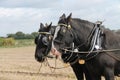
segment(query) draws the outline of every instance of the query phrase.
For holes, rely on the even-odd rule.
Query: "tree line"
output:
[[[18,31],[18,32],[10,34],[7,34],[7,38],[11,38],[11,37],[15,39],[33,39],[39,34],[36,32],[32,32],[31,34],[27,34],[20,31]]]
[[[29,34],[26,34],[20,31],[18,31],[18,32],[10,34],[7,34],[7,38],[2,38],[1,36],[0,41],[0,46],[10,46],[14,45],[12,46],[16,45],[16,41],[18,38],[18,40],[22,39],[20,40],[25,39],[35,39],[36,36],[38,36],[38,32],[33,32]],[[120,29],[118,30],[111,30],[114,32],[119,35],[120,35]],[[21,42],[20,43],[21,45]]]
[[[11,38],[18,39],[35,39],[35,38],[38,34],[38,32],[33,32],[30,34],[26,34],[20,31],[18,31],[18,32],[10,34],[7,34],[8,39],[9,38],[13,37]],[[114,32],[118,34],[119,36],[120,34],[120,29],[116,30],[111,30]]]

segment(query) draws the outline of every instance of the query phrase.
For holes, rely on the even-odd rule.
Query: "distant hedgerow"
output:
[[[2,42],[2,46],[11,46],[15,45],[15,41],[14,38],[4,38]]]

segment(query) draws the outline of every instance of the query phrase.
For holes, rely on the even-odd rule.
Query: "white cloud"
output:
[[[0,0],[0,36],[2,35],[6,35],[7,33],[18,32],[16,31],[30,32],[37,31],[39,27],[39,23],[41,22],[46,23],[46,22],[48,23],[53,22],[53,24],[57,24],[58,19],[59,21],[59,16],[60,16],[64,13],[68,15],[68,14],[72,12],[73,13],[73,17],[75,17],[87,20],[94,22],[97,20],[107,20],[103,23],[107,26],[112,29],[120,29],[120,14],[120,1],[118,0],[81,0],[51,0],[53,1],[47,0],[10,0]]]
[[[53,7],[55,4],[59,4],[59,1],[55,0],[49,1],[51,0],[0,0],[0,7],[13,8],[20,7],[24,8],[22,7],[31,8],[47,8],[48,6]],[[60,2],[61,2],[61,1],[60,0]]]
[[[0,30],[1,34],[0,35],[5,35],[9,33],[14,33],[18,31],[22,31],[28,33],[35,31],[37,31],[39,28],[39,24],[40,22],[47,23],[45,22],[49,23],[54,21],[52,20],[55,20],[56,16],[55,18],[53,13],[52,13],[50,8],[43,9],[33,8],[0,8],[0,25],[1,29]]]

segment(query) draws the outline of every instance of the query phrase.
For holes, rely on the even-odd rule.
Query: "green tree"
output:
[[[16,39],[24,39],[25,38],[25,34],[23,32],[19,31],[17,33],[16,31],[15,38]]]
[[[37,35],[38,37],[38,32],[33,32],[30,34],[35,37],[33,37],[34,39]]]
[[[9,38],[13,37],[11,38],[18,39],[34,39],[37,35],[38,37],[38,32],[33,32],[30,34],[26,34],[20,31],[19,31],[14,34],[7,34],[8,39]]]
[[[9,38],[13,37],[11,38],[15,38],[15,34],[7,34],[7,37]]]
[[[30,34],[25,34],[25,39],[34,39],[34,36]]]

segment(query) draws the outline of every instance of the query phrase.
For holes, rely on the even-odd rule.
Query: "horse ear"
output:
[[[62,19],[66,18],[66,16],[63,12],[63,15],[59,18]]]
[[[44,26],[41,22],[40,25],[40,29],[37,31],[40,32],[44,27]]]
[[[41,22],[40,25],[40,29],[44,28],[44,26]]]
[[[71,20],[72,13],[70,13],[70,14],[67,18],[67,22],[70,22]]]
[[[52,25],[52,21],[47,27],[48,31],[49,31]]]
[[[52,22],[48,25],[51,26],[52,26]]]

